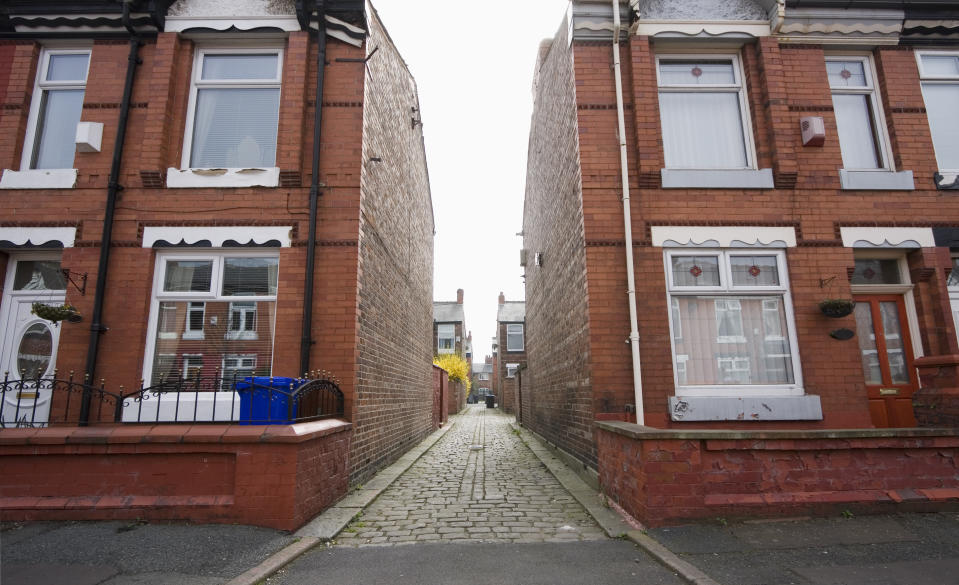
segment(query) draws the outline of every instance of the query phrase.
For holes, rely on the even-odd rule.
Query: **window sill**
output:
[[[914,190],[913,171],[902,171],[898,172],[881,170],[875,171],[857,171],[840,169],[840,182],[842,190]]]
[[[0,184],[0,189],[70,189],[75,187],[78,175],[77,169],[41,169],[18,171],[4,169]]]
[[[706,170],[671,169],[661,169],[662,188],[701,188],[724,189],[774,189],[774,182],[772,169]]]
[[[202,188],[206,187],[221,188],[250,187],[277,187],[279,183],[279,167],[266,167],[264,168],[224,168],[202,169],[184,169],[168,168],[166,182],[168,188]]]
[[[193,333],[187,332],[182,335],[182,339],[187,340],[205,340],[205,332],[197,332]]]
[[[234,332],[232,333],[227,333],[224,337],[225,340],[257,340],[259,335],[255,332]]]
[[[822,410],[819,396],[815,395],[769,395],[765,396],[675,396],[669,397],[670,420],[675,421],[694,422],[717,421],[778,421],[823,420]]]

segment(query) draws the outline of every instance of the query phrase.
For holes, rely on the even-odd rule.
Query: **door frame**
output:
[[[13,288],[17,264],[22,261],[45,260],[57,260],[62,262],[62,249],[54,250],[28,251],[23,252],[9,251],[8,255],[6,271],[2,294],[0,301],[0,359],[5,353],[6,344],[12,344],[16,342],[12,337],[8,338],[7,333],[12,324],[14,299],[33,298],[39,300],[49,299],[58,302],[65,302],[66,288],[61,292],[52,293],[52,288],[45,291],[29,291],[15,292]],[[52,364],[55,369],[58,347],[53,348]],[[3,364],[0,371],[7,371],[7,364]]]
[[[883,250],[869,250],[855,249],[855,259],[877,258],[882,259],[896,259],[899,270],[900,278],[903,284],[890,284],[872,285],[850,284],[850,291],[852,296],[887,295],[901,295],[904,301],[907,323],[904,329],[908,329],[914,360],[924,356],[921,340],[921,334],[914,296],[914,285],[911,280],[906,254],[912,250],[893,249]]]

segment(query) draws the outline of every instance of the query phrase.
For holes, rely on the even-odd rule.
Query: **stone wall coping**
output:
[[[959,438],[959,429],[939,428],[862,429],[808,430],[760,430],[754,431],[732,430],[680,430],[655,428],[619,421],[594,421],[596,428],[634,439],[649,440],[784,440],[807,439],[812,440],[835,439],[874,439],[897,438],[953,437]]]
[[[193,425],[187,424],[141,425],[0,429],[0,445],[105,444],[178,443],[182,444],[201,443],[302,443],[352,429],[352,423],[338,419],[321,420],[285,425]]]
[[[946,367],[959,365],[959,354],[947,354],[943,355],[918,357],[914,362],[915,367]]]

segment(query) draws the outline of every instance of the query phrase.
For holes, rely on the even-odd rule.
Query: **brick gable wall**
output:
[[[587,260],[583,242],[584,218],[580,162],[581,149],[578,138],[583,135],[577,119],[573,54],[566,45],[564,35],[560,33],[554,41],[537,74],[538,84],[532,120],[523,229],[525,246],[531,259],[535,253],[543,253],[543,266],[528,265],[526,270],[527,352],[529,369],[523,373],[523,402],[537,405],[523,423],[565,450],[576,453],[595,464],[595,450],[592,434],[593,411],[591,397],[593,388],[590,364],[591,350],[587,309]],[[501,347],[497,356],[497,372],[504,371],[507,355]],[[507,386],[500,374],[498,393]],[[559,30],[567,30],[565,22]]]
[[[361,178],[362,190],[359,251],[359,318],[357,350],[357,404],[352,454],[353,470],[350,481],[361,482],[395,459],[432,430],[432,313],[433,219],[421,127],[412,125],[411,120],[418,115],[419,106],[413,79],[375,14],[370,14],[368,46],[380,49],[366,65]],[[356,71],[364,71],[364,64],[352,64]]]

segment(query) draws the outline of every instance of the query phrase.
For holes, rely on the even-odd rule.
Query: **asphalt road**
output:
[[[578,585],[594,583],[608,585],[685,585],[684,581],[659,564],[632,543],[620,539],[566,543],[464,543],[418,544],[406,546],[379,546],[356,548],[323,546],[307,553],[265,582],[270,585]]]

